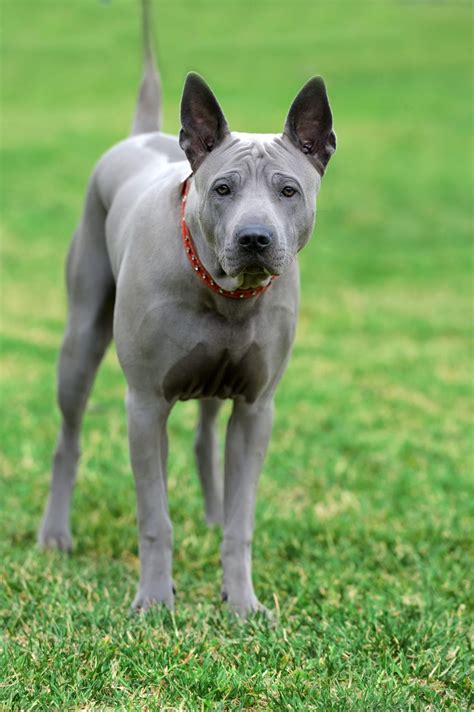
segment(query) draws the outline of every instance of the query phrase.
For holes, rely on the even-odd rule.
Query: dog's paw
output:
[[[174,608],[174,596],[175,590],[173,586],[170,586],[169,589],[153,591],[138,590],[131,607],[133,613],[144,613],[151,608],[162,606],[173,612]]]
[[[247,596],[240,598],[229,598],[226,592],[224,590],[221,595],[222,600],[226,605],[229,611],[241,620],[245,620],[254,615],[260,615],[266,619],[269,623],[274,623],[274,616],[272,612],[262,604],[258,600],[255,595]]]
[[[54,549],[59,551],[70,552],[72,549],[72,538],[69,531],[47,526],[42,526],[38,534],[37,542],[42,549]]]

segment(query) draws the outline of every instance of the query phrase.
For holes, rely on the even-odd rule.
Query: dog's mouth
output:
[[[241,289],[247,289],[252,288],[254,289],[258,287],[265,286],[269,281],[271,276],[269,272],[256,271],[252,271],[248,270],[248,271],[242,273],[238,276],[239,282],[240,280],[239,287]]]
[[[265,286],[268,282],[272,274],[269,269],[265,268],[260,264],[256,265],[248,265],[238,277],[241,281],[240,286],[241,289],[254,288]]]
[[[221,274],[217,277],[219,284],[226,289],[230,291],[238,289],[254,289],[260,287],[266,286],[269,282],[272,276],[270,272],[262,270],[261,266],[259,269],[250,271],[247,269],[236,274],[231,274],[222,270]]]
[[[239,269],[231,269],[223,270],[223,274],[222,276],[231,281],[234,289],[253,289],[264,286],[268,283],[271,277],[275,273],[261,264],[252,264],[243,266]]]
[[[233,254],[230,250],[225,253],[217,256],[222,273],[218,279],[219,283],[227,289],[254,289],[266,286],[269,282],[272,276],[278,276],[282,271],[286,263],[287,254],[282,250],[276,254],[266,255],[239,255]]]
[[[245,268],[244,273],[250,275],[261,275],[270,274],[269,270],[260,264],[256,264],[258,265],[250,265]]]

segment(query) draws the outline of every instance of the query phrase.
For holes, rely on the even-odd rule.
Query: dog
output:
[[[82,218],[73,238],[67,261],[68,320],[58,367],[58,400],[62,421],[53,463],[49,498],[38,538],[41,546],[69,550],[72,544],[69,520],[70,502],[78,461],[81,422],[96,371],[113,335],[127,385],[126,404],[131,462],[136,484],[140,565],[140,581],[132,608],[143,611],[155,603],[174,608],[172,573],[172,530],[167,501],[167,418],[176,400],[199,399],[199,418],[195,450],[208,523],[222,523],[221,559],[223,570],[222,600],[240,617],[265,609],[256,598],[252,582],[251,553],[257,485],[271,431],[274,392],[288,362],[295,332],[299,300],[299,276],[296,255],[309,240],[314,228],[316,197],[328,162],[336,147],[331,111],[323,79],[314,76],[303,87],[291,105],[281,134],[231,133],[219,103],[204,80],[194,72],[187,75],[182,93],[180,139],[159,132],[160,80],[154,59],[149,2],[143,0],[144,72],[130,137],[113,147],[98,162],[89,181]],[[216,417],[224,399],[234,401],[226,436],[224,478],[219,471]]]

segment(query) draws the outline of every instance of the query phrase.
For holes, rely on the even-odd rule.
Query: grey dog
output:
[[[81,421],[97,368],[113,336],[128,386],[126,400],[131,461],[136,483],[141,575],[133,606],[137,611],[159,603],[174,607],[172,575],[172,530],[167,501],[167,418],[176,400],[199,399],[199,420],[195,449],[208,522],[223,524],[221,554],[223,573],[222,599],[240,616],[263,609],[254,592],[251,568],[251,551],[257,485],[271,431],[274,392],[288,362],[295,331],[299,300],[299,277],[296,256],[310,238],[314,226],[316,197],[326,165],[336,144],[324,81],[317,76],[308,81],[293,101],[281,134],[252,134],[231,132],[217,100],[202,78],[193,73],[186,76],[181,105],[181,128],[179,140],[159,132],[160,82],[154,62],[148,2],[143,1],[145,69],[130,137],[113,147],[99,160],[89,181],[82,218],[73,238],[67,262],[68,320],[60,357],[58,380],[58,402],[63,417],[54,458],[50,494],[39,535],[39,544],[66,550],[71,548],[69,512],[78,459]],[[224,398],[234,401],[227,429],[223,479],[219,471],[216,417]]]

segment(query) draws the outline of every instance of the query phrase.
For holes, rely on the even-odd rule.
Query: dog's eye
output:
[[[230,190],[229,186],[225,184],[221,184],[217,186],[216,186],[215,190],[220,196],[224,196],[229,195],[231,191]]]
[[[282,189],[281,194],[285,197],[290,198],[294,196],[297,192],[296,189],[290,186],[286,186]]]

